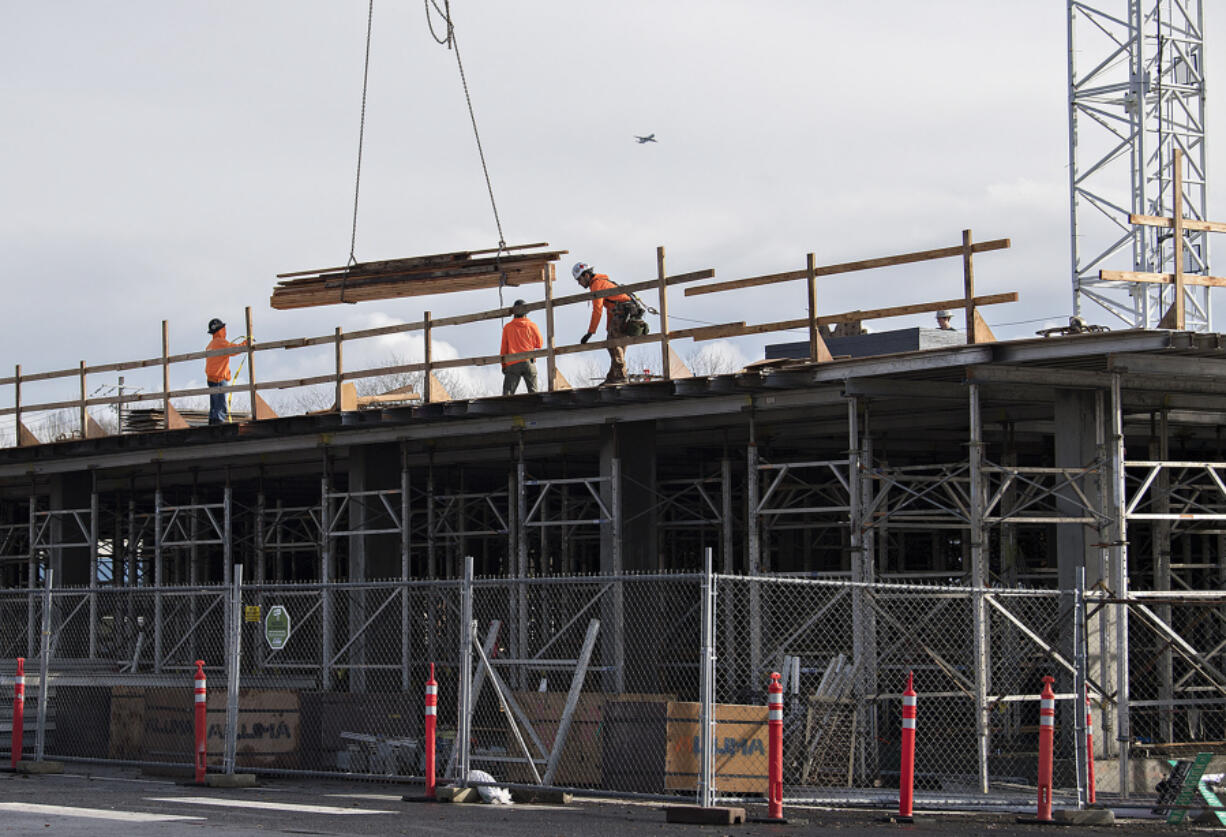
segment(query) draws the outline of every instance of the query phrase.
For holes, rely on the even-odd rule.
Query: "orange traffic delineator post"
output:
[[[434,663],[430,663],[430,677],[426,684],[425,707],[425,771],[426,785],[425,794],[427,798],[433,799],[436,795],[436,736],[438,685],[434,675]]]
[[[917,696],[913,686],[913,672],[909,672],[906,687],[903,693],[902,713],[901,748],[899,799],[899,817],[908,819],[913,816],[914,761],[917,709]]]
[[[1086,753],[1088,796],[1088,801],[1091,805],[1096,803],[1095,773],[1093,739],[1092,704],[1089,694],[1087,692],[1086,697]]]
[[[783,691],[780,679],[780,673],[771,673],[771,680],[768,691],[768,820],[783,820],[782,797],[782,769],[783,753],[782,738],[783,716]]]
[[[1037,819],[1041,822],[1052,822],[1052,787],[1055,704],[1055,696],[1052,689],[1053,677],[1049,675],[1043,677],[1043,688],[1041,694],[1039,744],[1038,785]]]
[[[23,744],[25,689],[24,658],[18,656],[15,680],[15,686],[12,713],[11,736],[11,766],[15,769],[21,760]]]
[[[195,743],[195,781],[198,785],[206,782],[207,754],[206,740],[207,736],[207,700],[206,677],[203,669],[204,665],[204,660],[197,660],[194,687],[194,721]]]

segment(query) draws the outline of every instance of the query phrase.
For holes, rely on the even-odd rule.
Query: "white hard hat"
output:
[[[936,311],[936,318],[940,319],[952,317],[950,311],[943,309]]]
[[[576,262],[572,268],[572,277],[577,281],[583,273],[588,272],[594,273],[594,268],[589,264],[582,262]]]

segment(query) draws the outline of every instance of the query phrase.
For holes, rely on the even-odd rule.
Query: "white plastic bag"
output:
[[[512,804],[511,794],[507,788],[491,786],[496,781],[492,775],[484,771],[475,769],[469,771],[468,778],[469,783],[491,783],[478,785],[476,789],[482,801],[491,804]]]

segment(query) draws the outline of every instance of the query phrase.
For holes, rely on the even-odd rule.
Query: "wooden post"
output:
[[[546,347],[548,351],[546,358],[547,364],[547,391],[555,391],[556,367],[553,298],[553,283],[556,277],[555,264],[548,263],[545,282]]]
[[[171,429],[171,411],[169,377],[169,358],[168,321],[163,319],[162,324],[162,381],[164,408],[164,429]]]
[[[424,365],[423,390],[423,403],[430,403],[433,395],[432,378],[432,328],[431,323],[432,317],[431,312],[427,311],[424,314]]]
[[[973,344],[977,342],[977,330],[974,285],[973,252],[972,245],[972,231],[965,228],[962,232],[963,245],[962,253],[964,272],[964,289],[967,344]]]
[[[342,392],[343,378],[343,346],[342,327],[335,327],[335,367],[336,373],[335,388],[336,408],[339,414],[343,408]]]
[[[672,380],[672,368],[669,336],[667,287],[666,283],[665,258],[665,250],[663,246],[658,246],[656,251],[659,307],[660,317],[662,364],[662,372],[665,380]]]
[[[1177,148],[1174,151],[1173,170],[1173,197],[1172,214],[1174,293],[1172,310],[1174,314],[1172,326],[1180,331],[1185,328],[1184,259],[1184,236],[1183,199],[1182,150]]]
[[[807,274],[808,309],[810,340],[810,360],[814,362],[819,361],[819,344],[820,336],[818,332],[816,288],[815,253],[808,253],[806,266]]]
[[[17,446],[23,446],[24,443],[22,431],[21,394],[21,365],[16,363],[15,370],[14,390],[15,406],[15,437]]]
[[[251,306],[246,306],[245,311],[245,321],[247,345],[246,350],[246,356],[249,379],[249,388],[250,420],[254,421],[258,418],[257,397],[255,386],[256,380],[254,365],[254,351],[252,337],[252,319]]]
[[[80,412],[79,418],[81,435],[82,440],[88,438],[87,417],[86,403],[87,395],[86,370],[86,364],[83,359],[79,364],[80,402],[79,408]]]

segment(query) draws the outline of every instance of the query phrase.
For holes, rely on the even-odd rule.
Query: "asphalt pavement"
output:
[[[236,837],[244,835],[473,835],[496,837],[614,837],[618,835],[728,835],[734,837],[757,835],[886,835],[897,832],[936,837],[989,834],[1000,837],[1056,832],[1061,835],[1122,833],[1133,834],[1170,834],[1176,829],[1150,817],[1122,819],[1114,828],[1058,827],[1019,824],[1015,814],[919,812],[913,825],[884,823],[886,812],[867,810],[840,811],[814,808],[784,807],[790,824],[750,823],[740,825],[702,826],[667,823],[663,804],[580,799],[568,805],[501,805],[404,802],[401,796],[420,793],[420,786],[337,780],[262,778],[258,787],[245,789],[202,788],[132,770],[68,764],[64,774],[32,776],[0,772],[0,834],[75,837],[145,837],[149,835],[194,835],[198,837]],[[762,806],[749,806],[750,817],[766,815]]]

